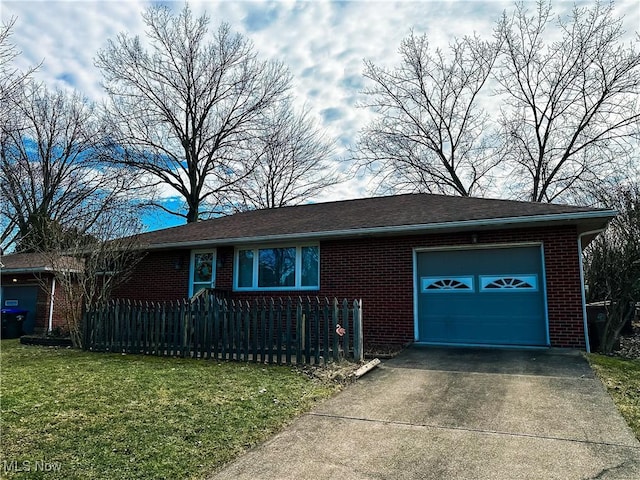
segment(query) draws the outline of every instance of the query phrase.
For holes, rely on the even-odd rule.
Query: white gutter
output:
[[[51,273],[55,272],[64,273],[78,273],[82,270],[74,269],[55,269],[48,267],[26,267],[24,268],[3,268],[2,273],[4,275],[9,275],[37,273]]]
[[[138,247],[146,250],[176,248],[186,248],[206,246],[268,242],[279,241],[321,239],[340,237],[352,237],[395,233],[395,234],[458,229],[473,229],[483,227],[501,227],[515,225],[596,219],[606,217],[615,217],[618,212],[614,210],[540,215],[500,218],[419,224],[343,229],[339,230],[281,234],[249,237],[242,237],[220,238],[178,242],[151,244],[142,244]]]
[[[585,235],[596,235],[604,231],[604,228],[601,229],[584,232],[579,235],[577,240],[578,244],[579,270],[580,275],[581,293],[584,332],[586,345],[586,352],[591,354],[588,330],[588,322],[586,304],[585,284],[582,240]]]
[[[52,283],[50,299],[49,319],[48,328],[48,333],[51,333],[53,329],[53,320],[54,306],[54,302],[56,286],[56,280],[55,276],[53,276]]]
[[[24,267],[22,268],[3,268],[2,273],[7,275],[12,274],[18,274],[35,273],[48,272],[53,270],[46,267]]]

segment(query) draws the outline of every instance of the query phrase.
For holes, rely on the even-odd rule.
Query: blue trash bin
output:
[[[14,308],[5,308],[1,310],[1,338],[4,339],[19,338],[23,333],[23,325],[27,317],[28,311]]]

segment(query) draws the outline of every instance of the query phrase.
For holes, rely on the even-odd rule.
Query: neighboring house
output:
[[[165,301],[192,296],[202,288],[224,289],[233,299],[249,299],[256,296],[320,296],[363,299],[364,346],[403,345],[413,342],[443,345],[523,346],[586,348],[584,296],[580,253],[617,212],[572,206],[422,194],[409,194],[252,211],[139,235],[140,245],[147,253],[128,283],[117,292],[117,296],[136,300]]]
[[[20,309],[28,312],[23,325],[23,332],[29,334],[50,332],[57,328],[66,330],[66,303],[56,284],[55,275],[56,269],[45,255],[37,253],[5,254],[0,259],[0,303],[3,309],[8,308]],[[58,269],[62,268],[66,271],[72,272],[81,266],[71,257],[63,257],[58,264]]]

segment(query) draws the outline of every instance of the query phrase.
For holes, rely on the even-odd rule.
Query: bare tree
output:
[[[51,92],[41,85],[32,85],[11,102],[11,114],[4,128],[0,144],[0,189],[3,199],[3,207],[0,215],[3,219],[2,244],[4,249],[14,244],[20,251],[46,250],[48,243],[56,235],[55,226],[63,230],[74,228],[81,232],[87,231],[101,218],[132,207],[126,194],[135,182],[135,177],[129,173],[106,166],[102,160],[110,153],[104,149],[104,140],[108,135],[95,113],[93,105],[79,94],[60,91]]]
[[[363,130],[357,152],[358,164],[380,174],[377,182],[390,190],[423,191],[468,195],[482,192],[493,182],[514,196],[536,201],[569,201],[580,203],[605,183],[618,183],[628,177],[640,136],[640,38],[625,44],[622,18],[615,16],[612,3],[583,7],[575,6],[568,17],[556,18],[548,2],[540,0],[534,12],[529,11],[525,2],[516,4],[513,14],[506,14],[497,22],[492,43],[473,38],[453,41],[448,57],[440,50],[430,53],[426,37],[409,36],[401,45],[402,65],[389,72],[366,61],[364,75],[375,84],[365,92],[370,99],[366,106],[373,108],[380,117]]]
[[[233,194],[228,200],[230,210],[246,210],[258,208],[273,208],[302,203],[338,181],[339,177],[328,162],[333,151],[333,143],[325,139],[325,135],[312,120],[308,111],[304,110],[299,114],[295,112],[289,101],[271,107],[265,112],[261,135],[252,140],[250,148],[255,158],[255,167],[247,177],[233,188]]]
[[[603,179],[619,178],[637,145],[640,117],[640,53],[637,43],[624,46],[622,19],[614,16],[612,3],[581,7],[575,6],[569,18],[554,18],[550,3],[539,1],[534,13],[529,12],[525,3],[518,3],[512,16],[505,15],[499,23],[496,33],[502,44],[501,57],[496,73],[502,107],[501,124],[505,146],[505,160],[511,169],[509,177],[514,191],[533,201],[552,201],[558,199],[571,199],[585,190],[591,190]]]
[[[393,70],[387,70],[366,60],[364,76],[373,82],[373,86],[363,92],[370,98],[364,106],[372,108],[379,117],[362,131],[356,154],[358,165],[378,175],[378,186],[391,191],[432,192],[468,196],[487,187],[490,173],[496,164],[488,116],[480,104],[479,95],[484,91],[498,52],[497,46],[473,36],[451,43],[448,53],[439,49],[432,51],[426,35],[418,36],[413,33],[400,44],[402,63]]]
[[[13,126],[15,127],[15,122],[11,121],[12,115],[13,105],[28,81],[31,74],[36,68],[32,68],[24,72],[19,71],[14,65],[14,60],[20,53],[11,41],[11,31],[17,19],[12,18],[5,24],[0,25],[0,144],[4,143],[9,129]],[[12,219],[0,214],[0,249],[4,243],[4,232],[13,230],[16,226]]]
[[[135,267],[145,255],[138,247],[136,233],[140,232],[141,226],[135,211],[131,210],[117,215],[102,216],[85,231],[75,229],[49,228],[50,236],[46,248],[36,250],[52,268],[56,281],[54,285],[43,277],[39,279],[41,286],[56,298],[57,302],[63,309],[66,321],[66,327],[76,348],[83,348],[83,314],[87,309],[108,301],[115,288],[127,282]]]
[[[613,349],[621,331],[631,321],[640,298],[640,187],[637,183],[621,187],[608,193],[605,202],[609,207],[617,209],[620,213],[611,223],[606,231],[593,241],[585,254],[585,277],[588,287],[588,301],[603,301],[607,310],[607,319],[600,337],[600,347],[603,352],[610,353]]]
[[[12,65],[14,60],[20,53],[10,39],[12,29],[16,22],[16,18],[11,18],[6,24],[0,25],[0,121],[4,122],[8,118],[12,103],[29,78],[29,77],[37,67],[31,68],[24,72],[20,71]]]
[[[241,35],[233,34],[227,24],[222,24],[212,36],[208,36],[209,18],[205,15],[195,19],[187,4],[181,12],[174,16],[169,8],[161,6],[152,7],[142,15],[147,26],[146,39],[150,50],[145,49],[140,38],[121,34],[97,55],[96,65],[102,70],[105,88],[110,97],[109,112],[118,134],[114,139],[126,149],[126,163],[148,173],[158,184],[172,188],[185,202],[187,210],[174,211],[158,203],[159,208],[194,223],[202,215],[216,210],[215,199],[253,170],[252,158],[247,149],[252,139],[260,134],[258,120],[266,108],[286,95],[290,85],[290,75],[281,63],[259,60],[251,43]]]

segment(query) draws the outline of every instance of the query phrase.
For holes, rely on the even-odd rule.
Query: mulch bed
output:
[[[67,337],[44,336],[32,335],[24,335],[20,337],[20,343],[26,345],[38,345],[42,346],[63,347],[71,347],[72,343],[71,339]]]

